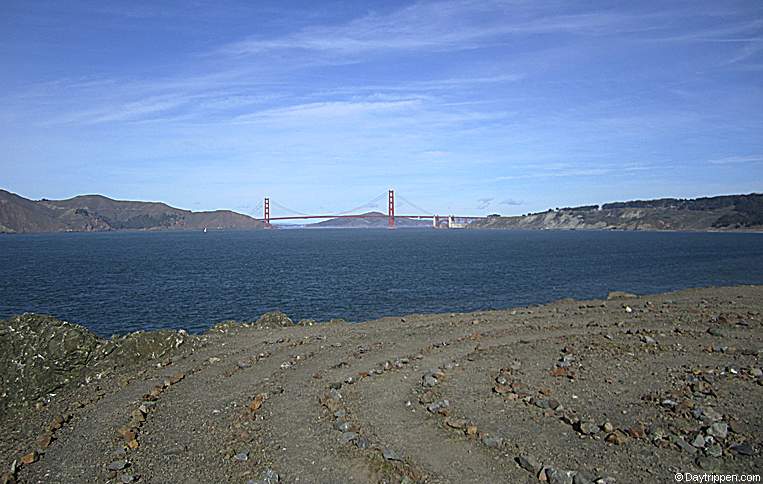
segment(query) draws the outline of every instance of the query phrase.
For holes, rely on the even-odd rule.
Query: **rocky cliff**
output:
[[[494,216],[469,224],[470,228],[535,229],[639,230],[675,230],[696,231],[719,230],[763,230],[763,194],[750,194],[701,198],[695,199],[666,199],[609,203],[610,204],[552,209],[545,212],[509,217]]]

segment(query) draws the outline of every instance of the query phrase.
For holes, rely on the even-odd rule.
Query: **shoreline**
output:
[[[737,473],[761,468],[763,381],[759,373],[763,351],[763,285],[689,289],[653,295],[612,294],[612,298],[582,301],[563,299],[546,304],[467,313],[413,314],[349,324],[341,321],[295,325],[281,315],[270,312],[254,323],[222,323],[199,335],[169,330],[139,332],[103,341],[81,327],[30,314],[4,322],[0,345],[25,324],[24,341],[67,341],[53,359],[68,368],[53,371],[40,362],[41,348],[27,347],[23,378],[32,378],[14,394],[30,394],[27,404],[5,408],[9,392],[4,388],[0,472],[11,469],[18,482],[110,480],[126,475],[146,480],[245,482],[273,472],[285,482],[339,480],[406,482],[498,481],[531,482],[544,466],[597,478],[668,480],[675,465],[697,472],[713,469]],[[3,382],[6,387],[20,378],[6,356]],[[54,390],[33,396],[33,386],[47,384]],[[39,375],[52,375],[61,378],[52,382]],[[464,467],[445,464],[462,460]]]

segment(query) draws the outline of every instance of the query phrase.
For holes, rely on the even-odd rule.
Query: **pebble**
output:
[[[530,472],[534,475],[538,473],[542,467],[539,461],[533,457],[529,455],[524,454],[517,457],[517,461],[520,466],[524,469]]]
[[[259,480],[248,480],[246,484],[271,484],[275,483],[280,482],[280,477],[274,470],[270,469],[266,469],[260,476]]]
[[[654,338],[645,335],[641,337],[641,341],[646,344],[652,345],[656,345],[658,343],[657,342]]]
[[[558,469],[551,468],[547,469],[546,473],[549,484],[573,484],[574,475],[573,471],[558,470]]]
[[[574,476],[573,480],[573,484],[593,484],[595,477],[589,473],[584,471],[578,471]]]
[[[248,451],[244,451],[234,455],[235,460],[240,462],[244,462],[248,460],[249,453]]]
[[[124,484],[128,484],[132,482],[134,482],[135,479],[133,475],[127,474],[123,474],[119,476],[119,482],[123,483]]]
[[[746,456],[750,456],[754,455],[754,449],[750,443],[743,443],[739,444],[731,445],[730,449],[734,452],[740,455]]]
[[[703,434],[697,434],[695,438],[692,440],[691,445],[697,448],[704,448],[705,446],[705,438],[701,435]]]
[[[580,432],[587,435],[591,435],[595,434],[599,432],[599,428],[595,423],[591,422],[582,422],[579,426]]]
[[[382,454],[385,460],[394,461],[400,461],[402,460],[398,453],[393,450],[389,448],[384,448]]]
[[[724,422],[713,422],[707,430],[707,434],[717,438],[725,439],[727,435],[728,431],[728,425]]]
[[[706,454],[712,457],[721,457],[722,455],[722,448],[719,444],[715,443],[715,444],[708,446],[705,450]]]
[[[363,436],[359,436],[355,441],[355,445],[360,449],[367,449],[370,447],[370,443],[368,439],[367,438]]]
[[[21,457],[20,462],[25,465],[28,465],[33,463],[37,461],[38,457],[38,456],[37,452],[33,450],[27,454]]]
[[[698,456],[695,462],[702,469],[706,471],[717,471],[720,467],[718,459],[712,457],[702,456]]]
[[[481,439],[484,445],[490,448],[500,448],[503,443],[503,439],[499,437],[487,435]]]
[[[627,438],[625,434],[619,430],[615,430],[614,432],[609,434],[605,439],[606,442],[617,445],[622,445],[627,442]]]
[[[126,460],[119,460],[111,462],[108,466],[107,465],[108,470],[115,471],[121,470],[125,468],[128,464]]]
[[[712,327],[707,330],[708,334],[718,337],[722,337],[724,336],[724,332],[717,328],[712,328]]]
[[[425,375],[423,378],[423,386],[428,387],[432,387],[437,385],[438,384],[438,380],[434,377],[430,375]]]
[[[612,423],[610,422],[605,422],[603,425],[603,430],[608,433],[610,433],[614,431],[614,427]]]
[[[762,370],[759,368],[752,368],[751,370],[750,368],[750,374],[754,377],[758,377],[756,378],[763,377],[763,370]]]
[[[683,450],[691,454],[695,454],[698,450],[692,446],[688,443],[682,438],[678,438],[675,442],[678,447]]]
[[[338,441],[343,444],[346,444],[354,441],[358,439],[358,434],[354,432],[348,432],[350,431],[346,432],[343,432],[339,438]]]

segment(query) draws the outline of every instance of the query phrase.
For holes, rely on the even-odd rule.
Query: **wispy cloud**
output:
[[[752,163],[763,163],[763,155],[745,155],[741,156],[731,156],[720,158],[708,160],[708,163],[715,165],[730,165]]]
[[[518,206],[523,204],[523,202],[509,198],[503,200],[499,202],[500,205],[513,206]]]

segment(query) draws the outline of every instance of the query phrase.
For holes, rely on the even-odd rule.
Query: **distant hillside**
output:
[[[311,228],[380,228],[387,227],[388,223],[387,215],[380,212],[368,212],[363,214],[374,216],[367,218],[335,218],[321,222],[307,225],[304,227]],[[431,222],[426,220],[419,220],[406,218],[396,217],[395,222],[396,227],[431,227]]]
[[[250,229],[263,228],[264,224],[246,215],[224,210],[205,212],[194,212],[178,209],[162,203],[150,202],[120,201],[97,195],[78,196],[67,200],[45,200],[33,201],[0,189],[0,232],[13,233],[37,232],[137,230],[204,229]]]
[[[763,230],[763,194],[749,194],[698,198],[694,199],[676,199],[640,200],[587,206],[552,209],[546,212],[509,217],[491,217],[468,224],[470,228],[535,229],[588,229],[611,230],[670,230],[693,231],[728,230]]]

